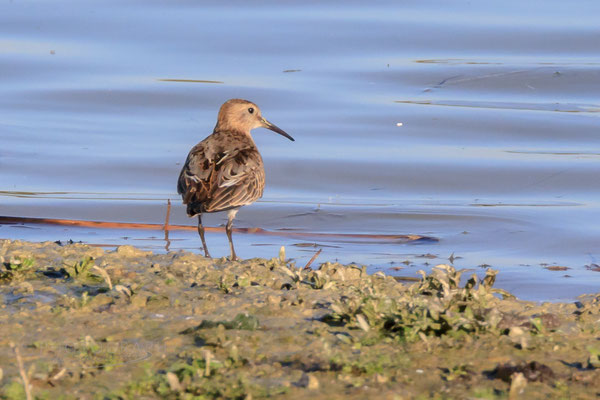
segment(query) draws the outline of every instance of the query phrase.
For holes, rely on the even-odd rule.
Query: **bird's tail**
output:
[[[189,217],[194,217],[199,214],[203,213],[203,208],[201,203],[197,203],[193,202],[187,204],[187,213]]]

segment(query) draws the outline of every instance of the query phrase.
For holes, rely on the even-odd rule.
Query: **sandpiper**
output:
[[[198,230],[206,257],[211,257],[206,244],[202,222],[202,213],[228,211],[228,219],[226,231],[230,247],[232,261],[237,259],[232,240],[232,227],[235,216],[240,207],[251,204],[262,196],[265,184],[265,176],[262,158],[252,138],[250,131],[255,128],[263,127],[278,133],[293,141],[292,137],[282,130],[262,117],[259,107],[250,101],[239,99],[230,99],[221,106],[213,133],[192,148],[180,173],[177,185],[178,191],[187,207],[187,214],[191,217],[198,216]]]

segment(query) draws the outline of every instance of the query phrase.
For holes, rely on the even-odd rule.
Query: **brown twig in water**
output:
[[[435,237],[412,234],[405,235],[401,234],[396,235],[390,234],[364,234],[342,233],[320,233],[310,232],[268,231],[261,228],[233,228],[233,232],[285,237],[338,239],[345,240],[381,240],[404,243],[420,240],[439,241]],[[0,216],[0,224],[28,224],[44,224],[66,226],[73,226],[94,228],[125,229],[164,230],[164,225],[158,224],[92,221],[64,219]],[[198,227],[190,225],[169,225],[169,230],[183,230],[196,231]],[[221,227],[205,227],[205,231],[210,232],[224,232],[225,228]]]
[[[32,400],[33,398],[31,393],[29,381],[26,374],[23,363],[20,353],[19,348],[13,343],[9,344],[13,349],[15,353],[20,374],[23,381],[24,388],[26,397],[27,400]]]
[[[170,245],[169,234],[169,221],[170,217],[171,203],[169,198],[167,201],[167,208],[164,227],[163,228],[164,231],[165,249],[168,253]]]
[[[310,267],[310,266],[318,256],[321,253],[322,249],[319,249],[312,257],[305,266],[304,269],[309,269]]]
[[[169,225],[170,214],[171,208],[171,203],[169,198],[167,201],[167,209],[166,213],[165,222],[163,229],[163,230],[168,231]]]
[[[164,238],[165,242],[165,250],[168,252],[170,249],[171,241],[169,239],[169,231],[167,230],[165,230],[165,234]]]

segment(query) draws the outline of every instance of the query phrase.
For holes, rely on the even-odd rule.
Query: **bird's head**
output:
[[[252,129],[262,127],[273,131],[293,141],[292,137],[280,128],[266,120],[262,115],[260,108],[255,104],[249,101],[241,99],[230,99],[223,104],[219,111],[217,122],[214,131],[224,131],[229,130],[238,131],[249,134]]]

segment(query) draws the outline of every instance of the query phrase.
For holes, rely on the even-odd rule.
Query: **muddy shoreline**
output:
[[[441,265],[417,282],[403,283],[381,273],[369,275],[362,266],[324,263],[312,270],[302,270],[286,259],[253,259],[235,263],[222,259],[209,259],[184,251],[156,254],[125,245],[112,252],[79,244],[64,245],[3,240],[0,244],[0,395],[4,398],[25,398],[23,379],[18,367],[15,346],[19,351],[25,375],[34,396],[40,398],[175,398],[366,398],[517,398],[594,398],[600,394],[600,322],[600,294],[584,296],[571,303],[537,303],[515,300],[510,294],[493,287],[497,271],[489,270],[484,278],[460,279],[461,272]]]

